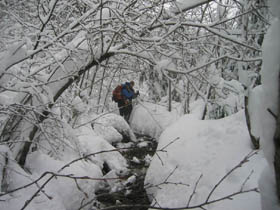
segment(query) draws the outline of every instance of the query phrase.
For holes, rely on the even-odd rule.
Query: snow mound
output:
[[[81,151],[85,157],[86,156],[90,154],[98,153],[95,155],[91,155],[89,158],[92,162],[96,164],[101,168],[103,168],[104,164],[108,165],[109,169],[114,170],[115,170],[117,174],[126,174],[128,170],[127,167],[127,163],[126,159],[122,156],[118,150],[101,137],[96,134],[91,128],[89,125],[88,126],[84,126],[80,128],[81,132],[81,135],[79,135],[79,142],[81,149]]]
[[[64,175],[67,177],[60,177],[58,176],[52,179],[52,181],[48,184],[44,190],[46,194],[52,197],[58,197],[63,203],[66,209],[79,209],[81,200],[89,201],[89,199],[95,196],[94,192],[98,185],[98,181],[94,180],[86,179],[75,180],[69,177],[90,177],[94,179],[102,178],[102,173],[99,167],[94,164],[86,162],[82,160],[76,162],[70,165],[60,172],[58,173],[59,169],[60,169],[67,164],[66,162],[55,160],[48,156],[40,152],[34,152],[28,156],[26,167],[32,172],[33,176],[39,177],[43,174],[47,172],[52,172],[60,175]],[[51,175],[47,175],[39,184],[42,185],[47,179]]]
[[[246,126],[244,111],[238,113],[226,118],[218,120],[200,120],[188,115],[182,117],[164,131],[160,137],[157,150],[159,150],[153,158],[144,183],[148,186],[147,191],[150,196],[152,203],[160,206],[173,208],[178,207],[186,207],[191,197],[190,206],[203,203],[215,185],[233,168],[247,155],[252,151],[248,132]],[[253,172],[243,188],[246,189],[256,188],[260,172],[265,165],[265,161],[262,154],[258,154],[251,157],[250,161],[230,174],[214,192],[210,198],[210,200],[216,199],[240,190],[242,184],[250,174],[253,169]],[[232,210],[239,209],[260,209],[260,196],[256,193],[252,192],[237,197],[232,201],[227,200],[212,205],[215,210],[224,209]],[[196,193],[193,194],[194,188]]]
[[[131,117],[131,121],[130,124],[135,133],[139,133],[137,134],[147,135],[156,139],[158,139],[158,138],[164,129],[169,125],[176,120],[176,115],[173,114],[175,113],[168,112],[166,107],[146,102],[145,103],[141,103],[135,106],[132,113]]]
[[[13,157],[11,152],[7,146],[0,145],[0,156],[1,186],[0,190],[1,194],[6,192],[28,184],[33,182],[37,178],[36,175],[31,175],[27,173],[18,165]],[[0,202],[0,209],[21,209],[24,205],[26,201],[30,199],[35,193],[38,189],[38,186],[44,181],[38,182],[39,185],[34,184],[12,193],[1,196],[1,200],[6,202]],[[28,210],[49,209],[58,210],[66,210],[62,201],[56,192],[52,190],[50,191],[48,190],[43,193],[38,194],[31,203],[27,207]],[[1,173],[5,171],[5,173]]]
[[[101,116],[95,118],[97,119],[92,123],[92,127],[93,127],[95,132],[101,136],[110,143],[114,143],[119,142],[123,139],[123,135],[124,136],[135,142],[137,141],[135,136],[133,132],[130,127],[124,119],[124,118],[118,115],[112,113]]]
[[[103,178],[107,178],[103,174],[102,169],[106,166],[106,170],[110,170],[108,174],[114,175],[112,178],[117,178],[128,173],[129,169],[126,160],[116,148],[94,132],[90,124],[88,124],[75,129],[75,133],[69,127],[67,131],[71,131],[72,138],[67,138],[63,140],[68,143],[77,148],[57,148],[58,156],[50,156],[49,152],[40,148],[36,151],[29,154],[26,160],[25,167],[31,174],[27,173],[18,165],[8,147],[0,146],[0,171],[2,172],[6,170],[5,175],[0,174],[0,192],[6,192],[34,182],[31,186],[22,189],[18,191],[0,196],[6,202],[0,202],[0,209],[20,209],[24,206],[26,201],[30,200],[36,193],[39,187],[44,186],[35,198],[28,205],[27,209],[32,210],[44,209],[65,210],[80,209],[81,203],[85,203],[95,197],[95,192],[104,185],[104,181],[99,181]],[[90,205],[83,208],[84,210],[91,208]],[[33,181],[39,179],[36,183]]]

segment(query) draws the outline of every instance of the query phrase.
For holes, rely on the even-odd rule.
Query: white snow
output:
[[[87,194],[89,199],[94,197],[94,193],[97,186],[98,182],[94,180],[77,180],[77,183],[73,179],[69,178],[61,177],[56,177],[47,185],[46,189],[44,189],[47,194],[58,198],[62,201],[66,209],[78,209],[80,205],[80,201],[86,198],[85,194]],[[32,173],[34,177],[40,177],[44,172],[49,171],[56,173],[62,167],[68,163],[56,160],[51,158],[47,155],[42,154],[39,152],[35,152],[28,156],[28,160],[26,166]],[[68,167],[58,174],[68,175],[79,177],[84,177],[88,176],[96,179],[102,177],[102,173],[100,169],[97,165],[83,161],[78,161]],[[78,184],[81,189],[83,189],[82,191],[77,187]],[[44,183],[45,179],[44,181],[38,183]]]
[[[158,150],[157,155],[145,157],[145,162],[150,165],[145,182],[148,186],[147,191],[154,205],[156,200],[161,207],[182,207],[186,206],[200,176],[203,175],[196,187],[196,192],[190,201],[190,206],[203,202],[217,183],[252,150],[243,110],[229,117],[218,120],[199,120],[203,106],[198,101],[190,106],[192,113],[178,118],[178,111],[168,112],[166,106],[157,105],[149,103],[138,104],[135,108],[130,123],[133,129],[142,134],[147,134],[158,138]],[[92,128],[90,121],[95,116],[84,114],[76,121],[80,128],[68,128],[73,139],[69,143],[75,140],[80,152],[72,151],[72,155],[63,155],[61,160],[53,158],[39,151],[33,153],[28,157],[27,164],[28,169],[32,172],[32,176],[23,171],[14,161],[12,168],[16,169],[25,175],[16,174],[9,176],[13,183],[10,188],[18,187],[30,182],[46,171],[67,175],[86,176],[94,178],[108,178],[106,182],[111,188],[112,193],[120,188],[117,180],[111,179],[128,173],[127,163],[123,156],[109,143],[113,140],[106,140]],[[46,194],[56,198],[50,201],[43,194],[35,199],[44,199],[40,204],[34,201],[29,206],[31,210],[38,209],[38,205],[43,209],[50,209],[51,205],[57,205],[51,209],[62,209],[73,210],[80,205],[82,199],[87,200],[85,193],[92,199],[95,191],[103,184],[95,180],[79,180],[78,182],[83,191],[79,190],[72,179],[59,177],[51,181],[45,188]],[[218,187],[210,198],[210,200],[222,197],[240,190],[247,177],[253,172],[244,186],[245,190],[258,187],[258,181],[261,171],[267,165],[261,151],[250,158],[249,162],[238,168],[225,179]],[[234,197],[232,200],[221,201],[206,208],[220,210],[252,209],[261,210],[261,201],[260,196],[256,191]],[[35,192],[37,188],[34,186],[13,194],[18,197],[5,196],[0,199],[10,198],[10,202],[0,202],[0,209],[19,209]],[[116,127],[119,118],[112,114],[107,117],[100,116],[99,121]],[[61,167],[73,160],[90,154],[86,160],[78,161],[58,173]],[[103,177],[101,170],[106,162],[111,170]],[[137,145],[143,146],[147,143],[141,139]],[[132,176],[126,182],[133,182],[136,177]],[[120,130],[125,130],[126,126],[120,126]],[[1,159],[0,172],[4,164]],[[124,145],[131,146],[131,142]],[[63,151],[70,153],[70,149]],[[170,184],[163,184],[164,180]],[[264,190],[268,185],[263,185]],[[83,110],[83,106],[77,108]],[[46,179],[38,183],[42,184]]]
[[[52,178],[43,189],[45,193],[41,193],[29,204],[27,209],[34,210],[41,209],[74,210],[79,209],[82,203],[85,203],[95,197],[95,191],[105,183],[99,180],[103,179],[114,178],[105,181],[111,188],[116,190],[119,176],[126,175],[128,171],[126,159],[110,143],[112,140],[107,141],[93,131],[90,122],[78,128],[74,129],[70,126],[64,125],[64,129],[69,133],[66,140],[69,147],[65,148],[57,148],[58,155],[51,157],[46,148],[32,153],[28,155],[25,166],[31,174],[27,173],[20,168],[14,159],[12,154],[8,148],[0,145],[0,158],[1,184],[3,177],[2,173],[5,166],[7,181],[9,189],[0,189],[1,193],[7,190],[12,190],[30,183],[44,175],[41,180],[37,182],[38,186],[43,186],[52,173],[60,175]],[[0,209],[21,209],[26,201],[30,199],[39,188],[34,184],[29,187],[23,188],[25,189],[0,197],[6,202],[0,202]],[[101,170],[106,162],[110,170],[104,177]],[[77,99],[79,106],[75,106],[75,109],[82,111],[84,107],[79,99]],[[76,122],[83,123],[89,119],[84,115],[81,115],[83,119],[78,118]],[[88,177],[88,179],[78,179],[75,181],[72,177]],[[7,153],[9,160],[6,167],[6,155]],[[125,132],[127,132],[126,127],[119,126]],[[71,150],[71,146],[74,146],[74,142],[76,147]],[[83,209],[90,209],[89,205]],[[68,165],[71,161],[75,161],[72,164]],[[81,157],[87,156],[86,160]],[[50,174],[43,175],[47,172]],[[61,170],[64,166],[66,168]]]
[[[36,177],[27,173],[21,168],[17,164],[8,148],[4,146],[0,145],[0,162],[1,178],[4,167],[6,166],[6,174],[8,186],[8,191],[16,188],[27,184],[33,182]],[[0,210],[10,209],[12,210],[21,209],[26,201],[30,199],[31,197],[38,189],[37,185],[32,185],[29,187],[23,188],[22,190],[14,192],[15,193],[5,195],[0,198],[6,202],[0,201]],[[58,198],[58,194],[53,190],[47,190],[45,194],[39,194],[34,200],[28,207],[29,210],[46,209],[62,210],[66,210],[66,209],[61,199]],[[7,165],[4,164],[4,158],[7,153],[8,161]],[[51,189],[51,186],[47,186],[48,189]],[[42,180],[46,181],[46,178]],[[1,193],[3,192],[1,188]]]
[[[203,207],[207,209],[222,210],[250,209],[259,210],[280,210],[275,191],[275,173],[273,169],[274,148],[273,137],[275,130],[275,119],[268,110],[277,115],[280,60],[280,11],[279,0],[269,0],[272,13],[275,17],[265,38],[263,46],[262,86],[256,88],[251,92],[250,107],[253,133],[261,138],[261,150],[231,172],[248,154],[252,154],[251,144],[244,116],[244,110],[220,120],[200,120],[203,109],[203,101],[197,101],[191,105],[191,114],[180,116],[180,109],[174,109],[169,113],[166,106],[139,101],[134,108],[129,126],[120,116],[113,114],[95,115],[87,113],[87,108],[80,97],[75,99],[73,110],[79,114],[76,127],[66,123],[62,126],[66,133],[64,141],[70,147],[66,149],[58,144],[56,150],[60,152],[55,156],[50,153],[48,148],[44,149],[39,147],[36,151],[31,151],[26,161],[26,172],[21,168],[9,148],[0,144],[0,210],[10,209],[14,210],[21,209],[28,200],[35,196],[26,209],[31,210],[45,209],[64,210],[77,210],[82,203],[95,197],[95,193],[104,182],[104,177],[112,192],[119,190],[118,182],[115,178],[127,174],[129,169],[126,160],[112,144],[121,142],[124,135],[130,137],[131,141],[138,141],[132,131],[155,138],[158,142],[157,154],[152,157],[148,155],[144,158],[147,164],[151,163],[145,181],[152,205],[169,208],[192,206],[224,197],[233,193],[259,187],[261,193],[251,192],[229,197],[223,200]],[[29,48],[27,43],[21,42],[13,44],[6,52],[1,60],[0,69],[0,75],[9,67],[26,57]],[[43,103],[51,102],[56,90],[67,82],[62,80],[46,89],[48,96],[40,95]],[[173,12],[177,12],[209,1],[207,0],[177,1],[177,7]],[[67,61],[64,68],[54,74],[54,78],[66,78],[65,75],[71,75],[76,69],[72,61]],[[10,105],[21,98],[7,91],[0,94],[0,105]],[[88,49],[84,33],[80,33],[67,47],[73,48],[78,46],[82,49]],[[235,81],[228,82],[219,81],[221,85],[241,91],[240,84]],[[92,8],[79,19],[72,23],[64,33],[68,32],[78,22],[96,9]],[[240,80],[245,84],[249,83],[250,76],[240,71]],[[161,68],[168,64],[167,60],[162,60],[158,65],[158,73],[162,74]],[[225,104],[232,104],[239,101],[234,94]],[[18,191],[5,195],[5,191],[11,190],[30,184]],[[136,176],[132,175],[127,179],[126,184],[135,183]],[[54,56],[59,60],[65,58],[66,51]],[[101,173],[105,163],[111,170],[106,174]],[[109,10],[104,8],[103,16],[110,18]],[[43,187],[52,174],[58,174]],[[147,146],[147,142],[140,142],[138,147]],[[25,88],[25,83],[19,83],[17,88]],[[77,61],[80,66],[85,62],[85,58]],[[74,180],[74,176],[91,178]],[[123,147],[130,147],[132,143],[126,143]],[[230,36],[219,34],[234,41]],[[55,1],[51,0],[49,6],[53,6]],[[237,108],[242,108],[242,104],[236,104]],[[38,182],[33,182],[44,174]],[[135,156],[132,161],[139,162]],[[219,32],[210,29],[214,34]],[[37,89],[29,89],[35,93]],[[85,209],[91,209],[88,205]],[[11,71],[16,69],[16,65]]]
[[[261,194],[262,208],[262,210],[279,210],[279,203],[276,195],[276,191],[275,184],[276,186],[275,177],[275,173],[273,168],[269,166],[265,167],[261,175],[259,182],[259,186]]]
[[[124,118],[116,114],[111,113],[95,117],[96,120],[93,121],[92,124],[93,127],[95,132],[100,135],[106,140],[110,143],[120,142],[123,138],[122,134],[123,135],[129,138],[133,141],[137,141],[135,136],[133,132],[130,127],[124,119]]]
[[[196,193],[190,202],[190,206],[203,203],[210,192],[220,179],[242,160],[246,155],[252,152],[251,145],[245,121],[244,111],[241,111],[236,114],[220,120],[204,121],[195,119],[185,115],[165,130],[160,137],[157,150],[159,150],[158,155],[154,156],[146,177],[145,184],[149,184],[148,192],[151,196],[152,203],[162,207],[186,207],[190,197],[200,176],[202,175],[196,189]],[[247,189],[256,188],[260,172],[266,163],[261,152],[253,156],[249,162],[229,175],[217,189],[213,194],[210,200],[219,198],[240,190],[243,183],[250,174],[252,170],[254,171],[244,188]],[[222,201],[209,207],[216,210],[223,209],[261,209],[260,197],[258,193],[252,192],[234,198],[232,201]],[[170,184],[162,184],[167,181]]]
[[[172,12],[176,12],[175,13],[180,11],[190,9],[188,8],[193,8],[195,6],[205,3],[206,3],[210,0],[179,0],[177,1],[176,2],[177,8],[172,10]]]
[[[280,35],[280,23],[279,19],[275,19],[268,32],[265,38],[263,45],[264,45],[263,49],[264,53],[263,58],[263,64],[261,74],[262,78],[263,98],[263,107],[264,105],[263,113],[261,113],[262,123],[263,127],[262,132],[263,138],[261,138],[262,143],[265,154],[271,164],[273,163],[274,145],[273,141],[273,137],[276,125],[274,117],[266,110],[269,109],[277,115],[278,90],[278,77],[280,65],[279,54],[280,56],[280,43],[277,41]]]
[[[106,162],[110,168],[111,169],[115,170],[118,172],[122,173],[126,172],[127,168],[126,169],[127,165],[125,158],[117,151],[113,151],[116,149],[101,137],[97,136],[92,129],[88,126],[89,127],[83,126],[82,129],[81,135],[79,136],[79,140],[83,154],[86,155],[99,152],[104,151],[103,153],[90,157],[91,160],[102,168],[104,163]],[[108,151],[113,150],[112,153]]]
[[[261,137],[262,125],[262,120],[260,114],[264,108],[263,109],[262,104],[263,98],[262,100],[263,95],[262,90],[262,85],[260,85],[256,87],[251,91],[249,91],[249,98],[248,107],[250,118],[251,128],[252,133],[255,137],[259,138]]]
[[[27,52],[27,51],[26,47],[25,42],[19,42],[10,46],[8,50],[4,55],[0,61],[1,61],[0,68],[0,76],[2,75],[7,68],[11,65],[16,63],[26,56]],[[0,82],[3,82],[4,84],[4,80]]]
[[[132,162],[139,164],[141,162],[138,158],[134,156],[132,160]]]
[[[133,175],[129,177],[125,183],[127,186],[127,184],[131,184],[135,182],[136,181],[136,177],[137,176]]]
[[[175,121],[178,116],[176,114],[168,112],[166,107],[160,105],[154,104],[147,102],[143,102],[139,101],[139,104],[135,106],[131,115],[131,120],[130,124],[132,128],[136,133],[150,136],[157,139],[164,129],[173,122]]]
[[[279,1],[275,0],[269,0],[268,3],[270,7],[270,11],[272,12],[275,17],[280,18],[280,12],[279,14],[280,8]]]
[[[273,210],[280,209],[279,202],[278,198],[276,197],[275,186],[274,157],[275,152],[273,139],[275,132],[276,124],[276,120],[273,115],[279,115],[277,106],[279,105],[278,97],[279,93],[280,52],[280,45],[279,41],[280,31],[280,8],[278,0],[270,0],[268,4],[272,7],[270,9],[275,17],[265,37],[263,45],[263,63],[261,71],[262,81],[261,104],[262,110],[259,115],[261,124],[259,125],[255,125],[255,130],[260,130],[261,140],[261,147],[268,162],[268,166],[264,170],[261,178],[259,182],[260,187],[261,191],[262,205],[262,210]],[[260,100],[259,98],[254,100]],[[273,114],[269,113],[272,112]]]
[[[138,145],[137,143],[137,147],[143,148],[141,147],[147,147],[148,146],[148,142],[144,142],[146,141],[142,142],[141,141]]]

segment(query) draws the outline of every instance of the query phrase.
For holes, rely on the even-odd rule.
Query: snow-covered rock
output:
[[[130,127],[124,119],[124,118],[119,115],[111,113],[100,116],[97,116],[95,120],[92,123],[92,128],[93,126],[95,132],[101,136],[110,143],[114,143],[122,141],[123,137],[124,136],[128,138],[132,141],[137,141],[135,136],[133,132]]]
[[[146,102],[145,103],[141,103],[134,107],[131,117],[131,121],[130,123],[132,128],[136,133],[149,136],[154,138],[157,139],[165,128],[173,122],[174,122],[177,117],[174,113],[168,112],[166,107],[159,105]]]
[[[10,191],[34,182],[34,180],[38,178],[35,174],[28,174],[18,165],[13,157],[11,152],[7,146],[0,145],[0,164],[1,178],[0,183],[3,187],[3,181],[7,184],[7,189],[0,189],[1,194],[7,192],[5,190]],[[35,195],[36,191],[38,190],[38,186],[44,182],[45,182],[47,177],[38,182],[38,185],[34,184],[17,191],[1,196],[0,207],[1,210],[11,209],[12,210],[21,209],[25,205],[26,201],[30,200],[33,195]],[[62,210],[66,210],[66,209],[62,200],[58,195],[57,192],[52,189],[50,185],[47,185],[44,193],[39,193],[28,205],[26,209],[31,210],[45,209]],[[1,174],[4,170],[5,166],[5,175]],[[5,181],[3,180],[3,176],[5,176]],[[39,165],[34,165],[35,167]]]
[[[44,189],[45,193],[52,197],[58,197],[63,203],[66,209],[78,209],[80,206],[80,201],[89,199],[95,196],[94,192],[98,185],[98,181],[94,180],[86,179],[80,179],[75,180],[70,178],[57,176],[53,178],[46,186]],[[62,162],[64,161],[55,160],[44,154],[40,152],[34,152],[29,155],[27,161],[26,166],[31,172],[34,176],[39,177],[46,172],[51,172],[72,177],[89,177],[97,179],[103,176],[101,171],[99,167],[92,163],[81,160],[69,165],[65,169],[58,173],[58,171],[69,162]],[[39,184],[42,185],[47,179],[43,179]],[[46,178],[51,176],[47,175]],[[78,189],[77,184],[79,187]]]
[[[118,174],[126,174],[128,170],[127,167],[127,163],[126,159],[122,156],[118,150],[101,137],[94,132],[90,126],[91,125],[87,125],[80,128],[81,133],[78,138],[79,143],[81,147],[81,151],[83,155],[87,155],[97,153],[94,155],[92,155],[88,158],[96,164],[102,169],[105,162],[111,170],[115,170]]]
[[[168,207],[173,208],[186,206],[194,190],[196,192],[191,199],[190,206],[203,203],[206,199],[210,192],[219,181],[227,173],[252,151],[251,144],[245,121],[244,110],[226,118],[218,120],[198,120],[188,115],[182,117],[164,131],[160,137],[156,156],[155,154],[147,173],[145,184],[151,186],[146,189],[153,203],[162,207]],[[209,200],[217,199],[238,191],[253,169],[254,172],[247,181],[244,189],[256,188],[261,171],[264,167],[265,163],[262,153],[252,156],[250,161],[239,168],[232,173],[220,184]],[[236,197],[231,201],[223,201],[208,207],[217,210],[255,209],[254,210],[261,209],[259,194],[253,192]],[[170,184],[163,184],[165,182]],[[201,179],[198,178],[202,175]]]

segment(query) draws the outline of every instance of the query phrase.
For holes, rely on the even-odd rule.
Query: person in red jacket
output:
[[[135,92],[134,88],[133,88],[135,83],[133,82],[135,81],[130,81],[132,82],[127,82],[124,84],[122,84],[122,92],[121,90],[122,96],[122,100],[120,100],[118,101],[118,105],[120,113],[120,115],[124,117],[124,118],[129,124],[129,119],[133,108],[132,103],[132,99],[136,98],[139,94],[139,91]]]

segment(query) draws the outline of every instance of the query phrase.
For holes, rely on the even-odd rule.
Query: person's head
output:
[[[134,81],[130,81],[130,86],[133,88],[135,84]]]

